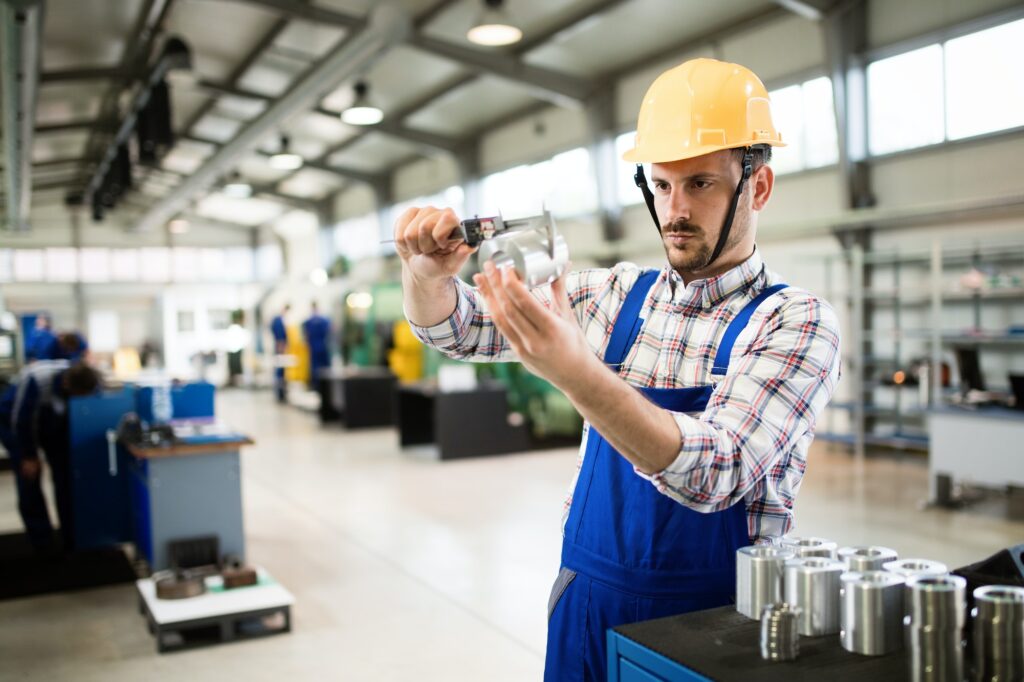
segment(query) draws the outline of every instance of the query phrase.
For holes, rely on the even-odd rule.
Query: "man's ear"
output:
[[[762,210],[768,202],[772,193],[774,185],[774,172],[768,164],[762,164],[753,174],[750,180],[753,190],[752,209],[756,211]]]

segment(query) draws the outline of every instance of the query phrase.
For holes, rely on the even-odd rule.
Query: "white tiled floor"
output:
[[[475,680],[538,680],[542,670],[547,593],[557,568],[561,503],[574,463],[575,449],[440,463],[400,453],[392,429],[349,433],[320,427],[313,415],[274,405],[268,393],[224,392],[219,401],[220,416],[255,437],[257,444],[243,452],[243,490],[249,559],[267,568],[296,595],[293,634],[159,656],[136,608],[132,586],[0,602],[0,679],[38,680],[189,679]],[[928,488],[923,458],[870,458],[861,468],[847,455],[816,444],[797,507],[798,533],[832,538],[842,544],[871,543],[892,546],[904,556],[921,556],[960,566],[1024,539],[1024,524],[1003,520],[997,505],[955,513],[918,507]],[[13,485],[8,474],[0,478],[0,527],[15,528]]]

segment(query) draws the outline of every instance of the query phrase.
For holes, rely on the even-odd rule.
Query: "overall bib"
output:
[[[635,473],[632,465],[591,426],[564,533],[560,572],[551,596],[544,682],[604,681],[606,677],[606,630],[623,624],[721,606],[735,602],[735,550],[750,544],[745,504],[739,503],[718,512],[700,514],[658,492],[652,484]],[[617,371],[633,345],[643,323],[640,314],[645,298],[660,272],[643,272],[620,308],[603,361]],[[664,409],[686,413],[702,413],[712,393],[713,385],[676,389],[640,388],[647,398]],[[712,375],[725,376],[734,342],[760,303],[788,285],[780,284],[765,289],[742,310],[728,326],[716,355]]]

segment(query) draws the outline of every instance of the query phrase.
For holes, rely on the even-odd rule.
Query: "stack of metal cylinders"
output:
[[[764,607],[769,604],[783,601],[782,596],[784,565],[787,560],[794,558],[794,553],[786,548],[766,545],[758,545],[737,549],[737,574],[736,578],[737,596],[737,611],[750,619],[758,620]]]
[[[840,629],[840,577],[845,571],[845,565],[837,560],[821,557],[807,557],[788,560],[785,565],[784,586],[784,594],[786,602],[800,608],[799,627],[799,635],[815,637],[838,633]]]
[[[852,547],[844,547],[838,550],[838,558],[845,563],[849,572],[862,572],[878,570],[882,570],[884,564],[899,558],[896,551],[889,548],[878,546],[854,546]]]
[[[907,614],[904,620],[910,653],[909,664],[911,682],[961,682],[964,678],[963,653],[963,629],[965,622],[965,610],[966,579],[958,576],[946,575],[933,576],[923,575],[910,577],[907,581]]]
[[[837,547],[836,543],[822,538],[812,537],[796,537],[784,536],[780,542],[780,546],[793,551],[797,558],[808,557],[822,557],[833,559],[836,557]]]
[[[974,589],[975,606],[972,610],[973,630],[973,682],[999,682],[1024,679],[1024,588],[994,585]]]
[[[760,620],[761,626],[760,645],[762,658],[771,661],[785,661],[797,658],[799,651],[799,642],[798,623],[800,616],[800,609],[786,603],[773,603],[765,606],[762,611]]]
[[[903,599],[904,579],[893,573],[884,571],[847,572],[841,576],[840,611],[840,639],[842,647],[850,652],[865,655],[884,655],[901,649],[903,640]]]

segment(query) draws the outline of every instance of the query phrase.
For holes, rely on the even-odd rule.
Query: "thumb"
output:
[[[557,310],[564,316],[572,316],[572,308],[564,281],[569,269],[567,265],[565,272],[559,277],[553,281],[551,287],[553,303]]]

